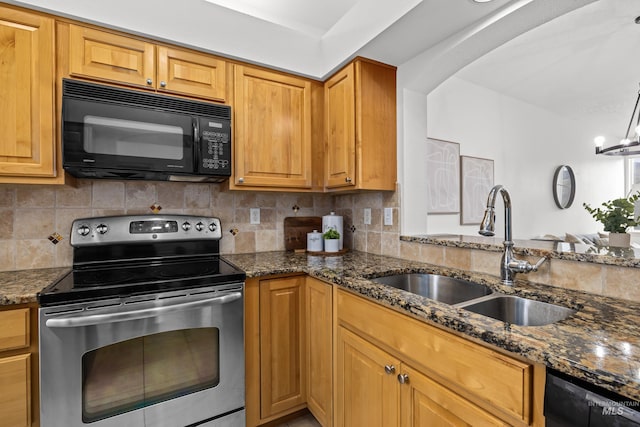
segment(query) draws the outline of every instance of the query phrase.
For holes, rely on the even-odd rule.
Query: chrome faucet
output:
[[[513,285],[514,279],[516,273],[528,273],[532,271],[537,271],[538,269],[546,259],[546,257],[541,258],[536,264],[532,265],[528,261],[516,259],[513,253],[513,249],[511,215],[511,200],[508,191],[501,185],[496,185],[490,190],[487,201],[487,206],[480,227],[479,234],[486,236],[495,236],[495,205],[498,192],[501,194],[504,206],[505,233],[504,250],[501,260],[500,271],[501,280],[504,285]]]

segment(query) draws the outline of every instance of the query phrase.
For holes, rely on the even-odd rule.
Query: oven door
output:
[[[130,298],[126,303],[121,300],[100,301],[93,304],[46,307],[40,309],[40,337],[41,427],[60,427],[93,426],[97,427],[184,426],[206,422],[213,423],[230,419],[243,418],[244,397],[243,290],[241,285],[227,285],[224,290],[201,289],[159,295]]]

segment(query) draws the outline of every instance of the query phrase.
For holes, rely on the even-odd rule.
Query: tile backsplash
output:
[[[297,193],[223,191],[221,184],[96,180],[78,180],[76,186],[0,185],[0,271],[67,266],[72,265],[72,249],[69,243],[69,232],[72,221],[78,218],[122,214],[164,213],[218,216],[223,226],[222,253],[243,253],[284,249],[283,222],[287,216],[323,216],[333,210],[344,216],[345,234],[345,246],[374,253],[399,256],[398,223],[399,202],[394,192],[372,192],[344,195]],[[383,207],[393,208],[393,226],[383,226]],[[250,208],[260,208],[260,225],[250,224]],[[363,212],[364,207],[372,208],[371,225],[364,225]]]

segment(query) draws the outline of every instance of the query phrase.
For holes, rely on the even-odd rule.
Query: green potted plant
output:
[[[625,198],[620,198],[601,203],[601,207],[593,208],[588,203],[583,203],[584,208],[591,214],[594,219],[603,224],[604,230],[609,232],[609,246],[620,247],[630,247],[630,235],[626,232],[629,227],[633,227],[640,224],[640,217],[634,217],[635,202],[640,198],[640,191],[633,195]]]
[[[329,228],[326,232],[323,233],[324,245],[325,252],[339,252],[339,244],[340,234],[337,230],[333,228]]]

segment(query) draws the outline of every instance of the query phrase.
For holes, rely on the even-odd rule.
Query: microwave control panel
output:
[[[218,175],[225,174],[231,175],[231,137],[230,122],[226,120],[199,118],[200,148],[200,155],[198,167],[198,172]]]

